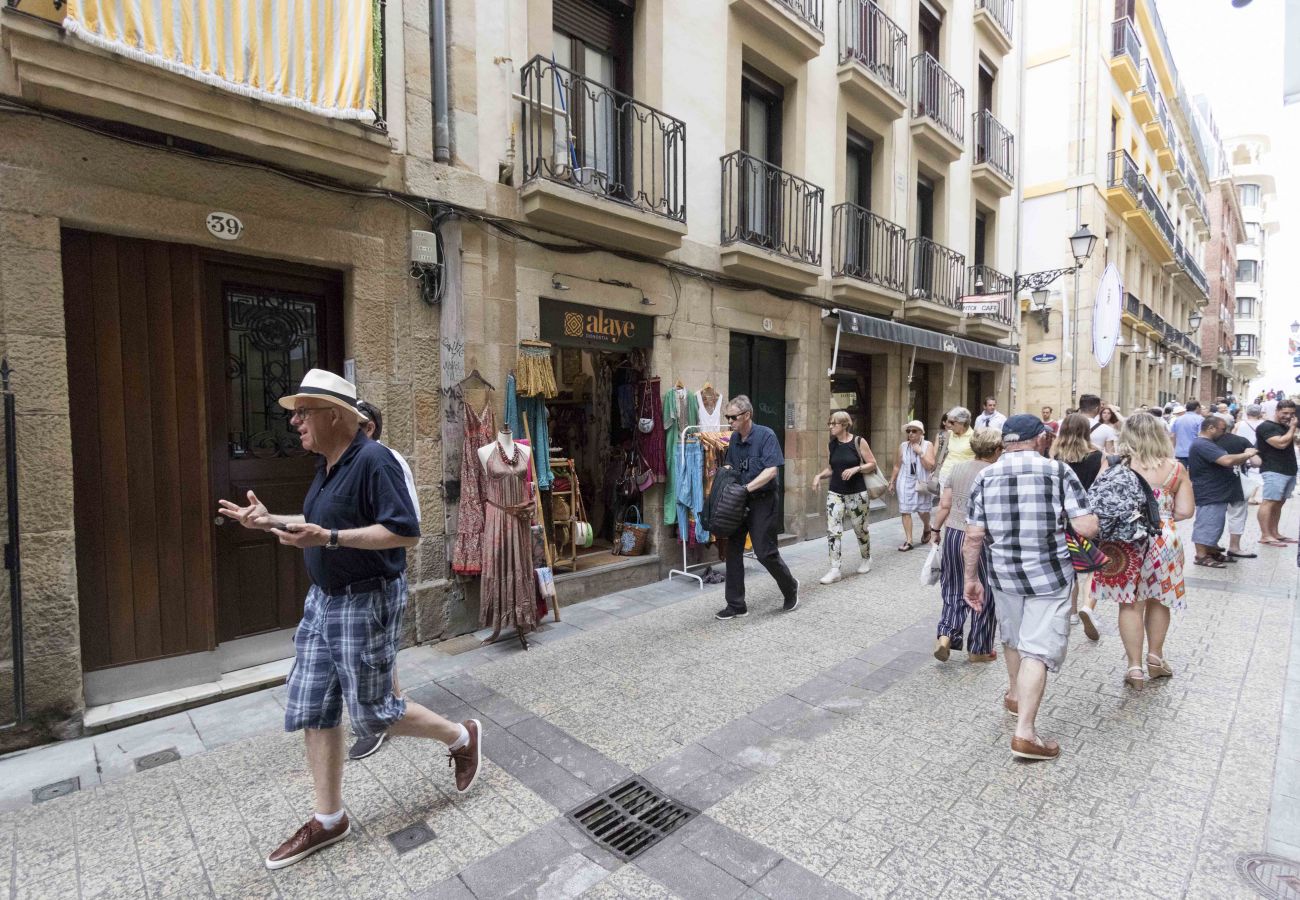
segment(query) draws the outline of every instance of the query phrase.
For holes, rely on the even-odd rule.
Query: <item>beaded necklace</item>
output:
[[[518,444],[513,444],[514,454],[513,459],[507,456],[504,448],[499,441],[495,441],[498,453],[503,462],[509,467],[513,468],[518,462],[520,458],[521,452],[520,448]]]

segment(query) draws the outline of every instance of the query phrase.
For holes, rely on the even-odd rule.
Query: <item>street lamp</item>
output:
[[[1031,300],[1030,311],[1038,314],[1041,326],[1046,334],[1049,322],[1050,310],[1050,291],[1046,288],[1039,288],[1031,292]]]
[[[1189,316],[1189,325],[1192,333],[1193,332],[1197,331],[1200,327],[1204,318],[1199,311],[1193,311]],[[1300,322],[1296,324],[1300,327]]]
[[[1092,254],[1097,238],[1088,228],[1086,224],[1082,224],[1076,232],[1069,239],[1072,252],[1078,266],[1081,267]]]
[[[1028,290],[1031,294],[1031,302],[1030,311],[1038,314],[1045,334],[1048,328],[1050,312],[1050,294],[1047,288],[1060,276],[1071,273],[1077,273],[1093,252],[1097,238],[1084,223],[1069,237],[1070,251],[1076,262],[1074,267],[1062,268],[1024,274],[1016,274],[1013,279],[1013,296],[1018,296],[1021,291]],[[1076,305],[1075,310],[1077,319],[1077,283],[1076,286]],[[978,292],[979,284],[975,286]]]

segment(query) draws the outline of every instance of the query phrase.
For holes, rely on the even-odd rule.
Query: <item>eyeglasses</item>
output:
[[[290,419],[306,420],[313,412],[329,408],[322,406],[317,407],[300,407],[296,408],[291,411]]]

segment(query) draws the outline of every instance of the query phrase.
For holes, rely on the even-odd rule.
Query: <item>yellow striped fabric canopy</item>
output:
[[[245,96],[294,107],[325,116],[374,122],[375,46],[373,0],[67,0],[66,31],[93,45]]]

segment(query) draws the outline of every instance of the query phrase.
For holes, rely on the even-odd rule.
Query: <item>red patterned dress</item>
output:
[[[1174,501],[1180,481],[1186,475],[1183,466],[1175,461],[1171,474],[1158,486],[1153,486],[1153,493],[1159,505],[1162,527],[1160,533],[1145,543],[1102,541],[1100,547],[1108,556],[1108,564],[1094,575],[1094,590],[1098,599],[1109,599],[1122,604],[1145,600],[1158,602],[1167,607],[1181,609],[1185,608],[1184,552],[1174,519]]]
[[[484,501],[486,494],[485,472],[477,454],[477,450],[495,439],[494,417],[489,398],[481,412],[476,414],[467,403],[460,403],[465,436],[462,457],[460,481],[461,487],[457,523],[457,534],[453,549],[452,564],[453,571],[462,575],[478,575],[482,570],[482,535],[485,524]]]

